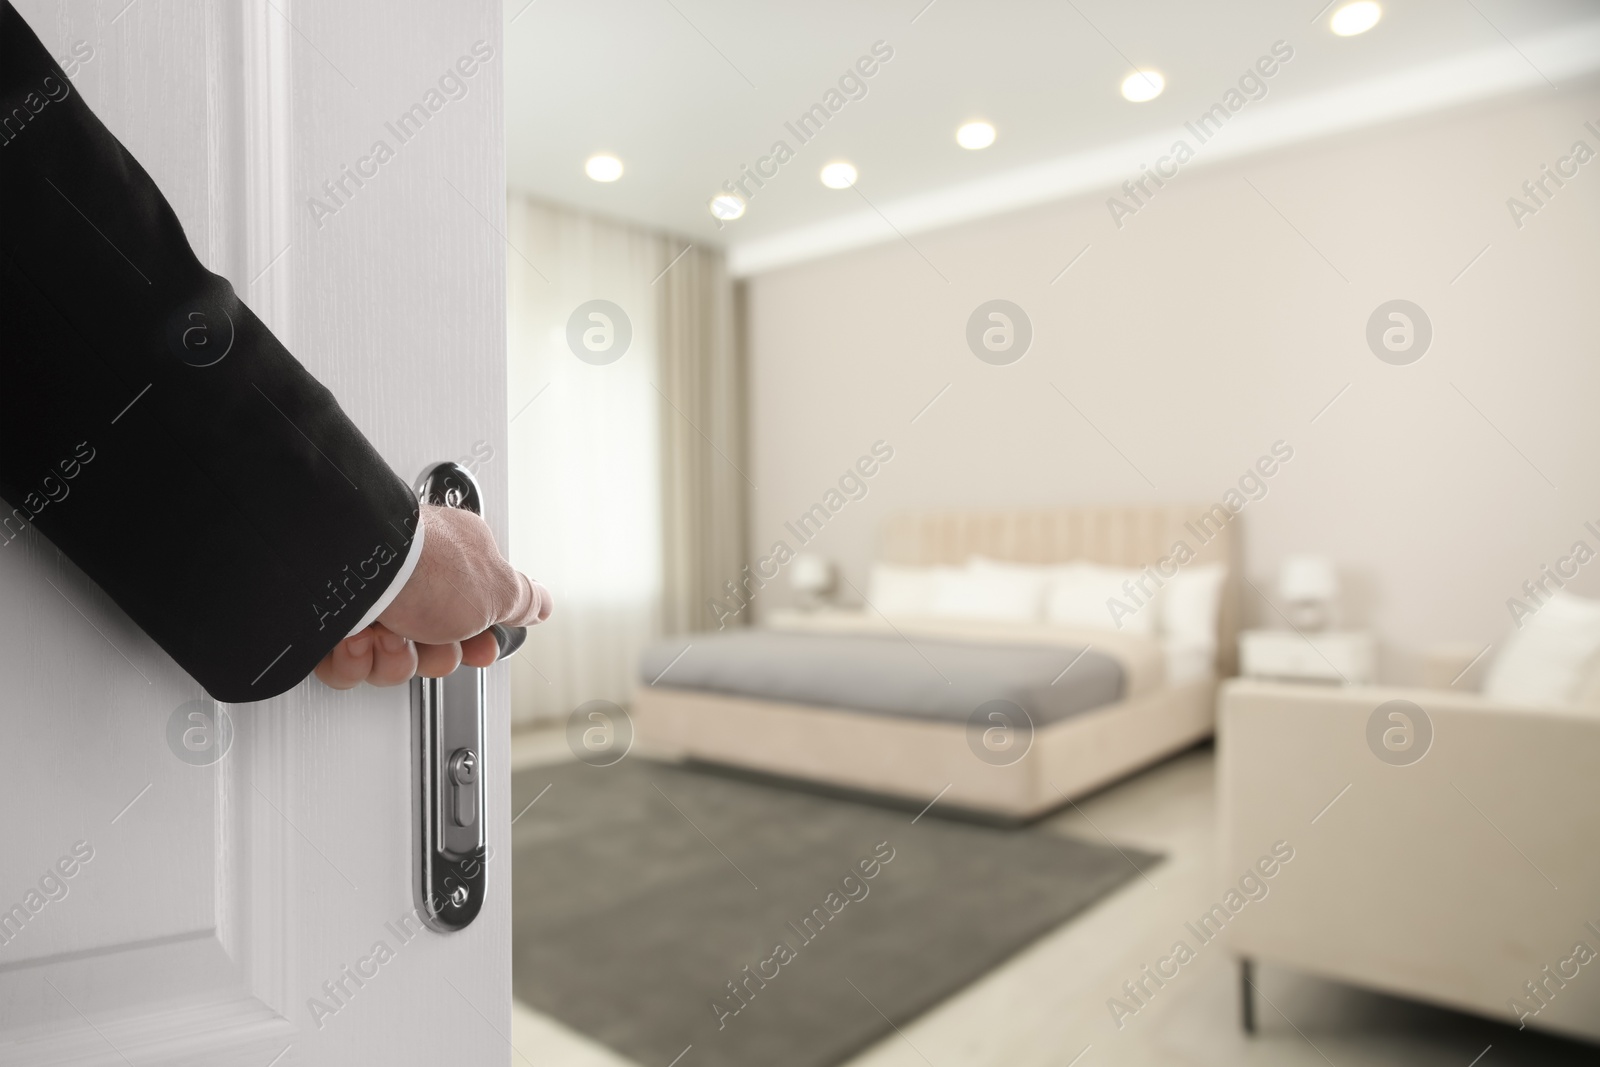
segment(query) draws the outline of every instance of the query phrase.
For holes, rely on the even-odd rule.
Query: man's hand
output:
[[[544,621],[552,605],[547,590],[512,568],[500,555],[486,522],[468,511],[424,505],[420,511],[425,530],[421,557],[404,588],[373,625],[339,643],[316,668],[316,675],[333,689],[349,689],[364,681],[379,686],[399,685],[416,675],[442,677],[463,664],[481,668],[493,663],[499,651],[488,626],[495,623],[525,626]]]

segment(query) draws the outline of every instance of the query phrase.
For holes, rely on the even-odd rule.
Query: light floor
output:
[[[1168,859],[942,1004],[850,1061],[848,1067],[1267,1067],[1501,1067],[1582,1061],[1582,1046],[1551,1043],[1508,1026],[1351,988],[1279,968],[1258,968],[1257,1035],[1249,1039],[1238,1028],[1237,966],[1221,947],[1208,947],[1119,1031],[1108,1013],[1106,999],[1182,934],[1182,923],[1211,902],[1223,881],[1212,869],[1214,829],[1213,755],[1210,747],[1194,750],[1080,802],[1079,808],[1052,817],[1045,825],[1089,840],[1106,839],[1164,853]],[[666,1064],[636,1064],[547,1016],[513,1003],[513,1063],[550,1067],[670,1067]],[[514,768],[571,758],[560,730],[518,734],[511,748]],[[691,1052],[678,1067],[693,1067]]]

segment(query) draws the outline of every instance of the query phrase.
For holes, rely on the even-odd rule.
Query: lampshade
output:
[[[1337,571],[1334,562],[1326,556],[1306,554],[1290,556],[1283,563],[1280,571],[1278,589],[1280,598],[1291,603],[1316,602],[1328,603],[1336,597],[1338,589]]]

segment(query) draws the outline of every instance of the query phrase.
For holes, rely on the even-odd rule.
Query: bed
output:
[[[1235,671],[1238,600],[1234,525],[1205,508],[1135,507],[911,514],[892,518],[883,531],[878,560],[895,567],[921,568],[1024,565],[1018,571],[1085,563],[1120,568],[1154,566],[1180,543],[1191,553],[1178,572],[1220,571],[1206,648],[1164,642],[1161,633],[1109,629],[1103,621],[950,617],[875,610],[870,586],[863,609],[772,613],[763,627],[690,635],[656,645],[645,654],[631,711],[637,744],[657,755],[706,762],[892,797],[919,807],[928,803],[1009,819],[1032,818],[1183,749],[1213,733],[1216,682]]]

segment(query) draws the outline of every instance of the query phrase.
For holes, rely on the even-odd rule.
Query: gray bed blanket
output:
[[[981,704],[1001,698],[1021,706],[1038,726],[1117,701],[1125,691],[1124,671],[1116,660],[1091,648],[1009,645],[880,634],[820,634],[756,629],[687,636],[657,643],[641,656],[641,684],[913,717],[964,722]]]

